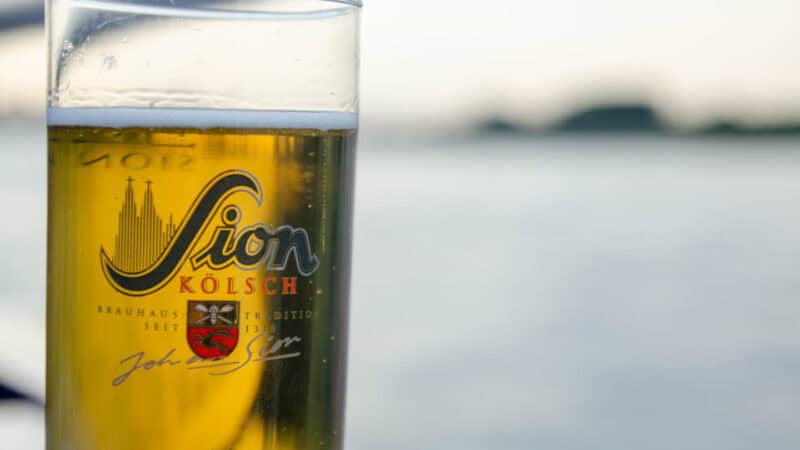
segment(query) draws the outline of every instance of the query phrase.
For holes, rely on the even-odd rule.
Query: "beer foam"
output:
[[[198,109],[183,108],[77,107],[79,108],[48,108],[47,119],[49,126],[84,126],[118,128],[136,127],[183,128],[206,129],[210,128],[289,129],[301,129],[338,130],[356,129],[358,125],[358,114],[353,112],[313,111]]]

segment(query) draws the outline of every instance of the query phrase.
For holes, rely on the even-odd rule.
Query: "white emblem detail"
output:
[[[222,321],[230,325],[234,323],[221,315],[222,314],[230,312],[234,310],[234,307],[230,305],[225,305],[220,308],[216,304],[209,307],[202,304],[197,304],[194,309],[208,314],[195,321],[195,324],[201,324],[207,321],[214,325],[219,321]]]

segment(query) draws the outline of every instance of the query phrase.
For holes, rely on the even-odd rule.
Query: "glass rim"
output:
[[[363,7],[363,2],[360,0],[321,0],[321,1],[337,3],[344,4],[360,8]]]
[[[113,12],[124,12],[149,16],[160,16],[233,19],[242,18],[267,18],[277,19],[284,18],[288,19],[305,16],[312,17],[324,17],[345,14],[352,8],[360,9],[363,5],[362,0],[314,0],[319,3],[326,4],[337,4],[342,6],[337,8],[332,5],[327,9],[304,11],[281,12],[233,10],[206,8],[188,8],[184,6],[159,6],[131,3],[118,0],[67,0],[68,5],[72,8]]]

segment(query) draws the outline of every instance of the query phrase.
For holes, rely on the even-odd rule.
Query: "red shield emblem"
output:
[[[221,359],[233,352],[238,341],[239,331],[239,302],[233,301],[189,301],[187,316],[187,341],[194,354],[203,359]]]

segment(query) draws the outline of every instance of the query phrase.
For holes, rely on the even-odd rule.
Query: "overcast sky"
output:
[[[697,120],[721,112],[748,115],[756,119],[797,109],[800,104],[800,63],[796,47],[800,33],[797,21],[800,5],[794,0],[753,1],[749,0],[680,0],[658,1],[624,0],[585,1],[579,0],[509,2],[408,0],[399,2],[372,2],[364,10],[364,107],[410,116],[422,113],[435,118],[472,110],[474,114],[483,114],[488,107],[505,114],[526,114],[544,120],[586,97],[609,98],[648,96],[673,112],[676,120]]]
[[[794,0],[691,0],[645,1],[640,0],[491,2],[472,0],[407,0],[396,2],[365,1],[363,24],[362,105],[365,119],[381,125],[456,125],[495,114],[540,123],[550,121],[590,101],[651,99],[675,122],[691,124],[722,115],[753,121],[766,121],[800,115],[800,58],[796,57],[800,31],[796,24],[800,6]],[[0,105],[41,105],[44,64],[41,32],[33,30],[0,34],[0,67],[16,67],[11,73],[0,71]]]

